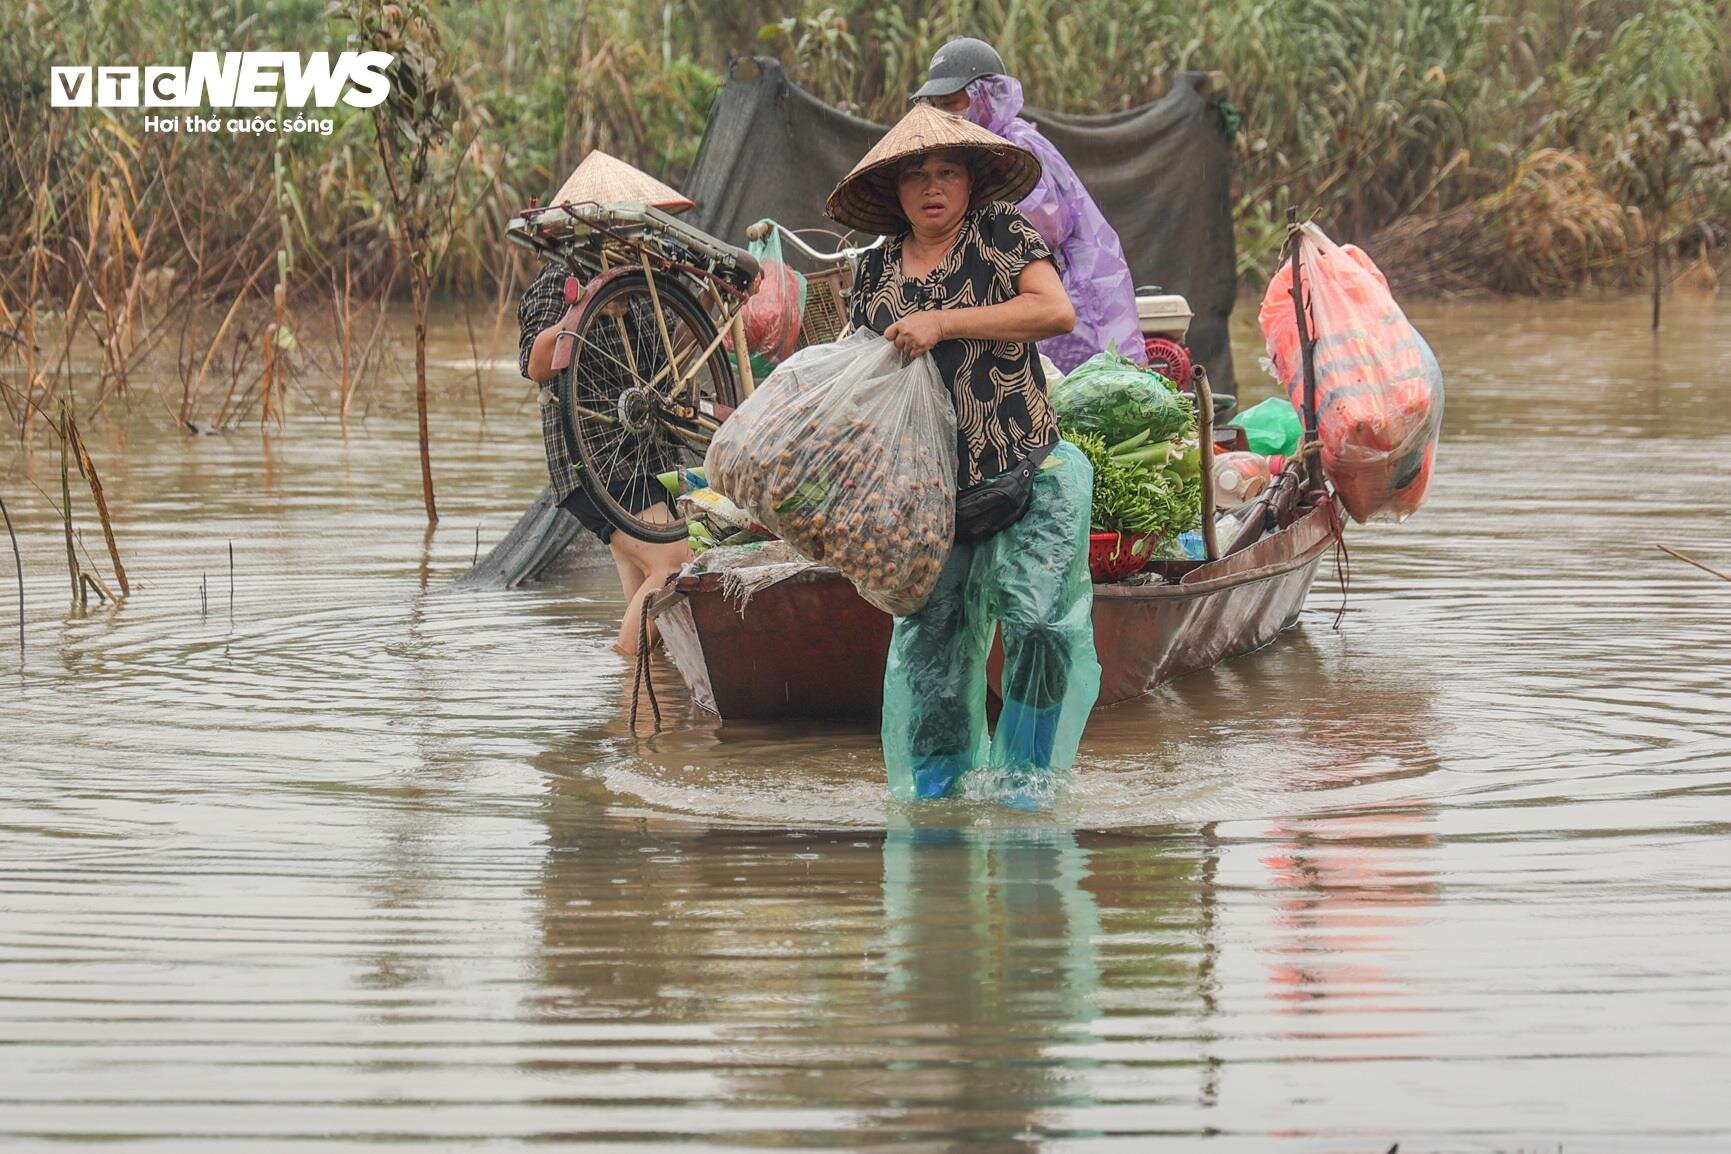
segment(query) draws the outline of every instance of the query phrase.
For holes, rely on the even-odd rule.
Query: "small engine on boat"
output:
[[[1138,286],[1136,300],[1140,329],[1145,341],[1149,367],[1157,371],[1182,387],[1187,387],[1191,374],[1192,358],[1184,342],[1193,313],[1183,295],[1166,293],[1158,286]]]

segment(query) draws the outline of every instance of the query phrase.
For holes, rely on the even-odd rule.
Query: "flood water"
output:
[[[58,456],[0,448],[0,484],[24,545],[29,626],[20,673],[9,563],[0,597],[0,1145],[201,1150],[548,1144],[746,1149],[1381,1151],[1724,1151],[1731,1133],[1731,586],[1655,550],[1658,541],[1731,571],[1731,303],[1674,303],[1655,342],[1638,303],[1436,303],[1413,310],[1449,376],[1445,438],[1431,501],[1410,523],[1352,529],[1346,604],[1327,564],[1300,625],[1267,648],[1093,717],[1070,796],[1043,816],[967,802],[904,809],[887,804],[874,733],[851,726],[716,726],[683,706],[670,668],[656,673],[670,728],[628,732],[628,667],[609,649],[622,604],[614,574],[590,569],[518,592],[453,593],[448,586],[544,483],[535,413],[503,350],[484,428],[476,418],[464,327],[443,326],[435,462],[443,523],[424,540],[411,417],[381,391],[345,438],[312,411],[324,388],[308,384],[283,435],[181,436],[142,390],[130,421],[90,423],[135,591],[123,608],[68,612],[64,546],[43,490],[59,491]],[[1241,395],[1264,396],[1247,305],[1239,318]],[[92,520],[87,549],[108,567]]]

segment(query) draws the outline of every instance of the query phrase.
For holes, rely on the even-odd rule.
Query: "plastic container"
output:
[[[1274,475],[1284,467],[1285,458],[1279,455],[1267,456],[1253,452],[1235,451],[1216,454],[1213,459],[1212,472],[1216,508],[1230,508],[1255,499],[1268,487]]]

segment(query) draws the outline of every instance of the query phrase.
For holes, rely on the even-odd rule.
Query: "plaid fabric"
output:
[[[525,290],[518,309],[520,371],[527,380],[530,354],[535,340],[543,331],[559,322],[569,307],[564,300],[563,291],[567,270],[559,263],[549,261]],[[569,453],[563,432],[554,379],[540,384],[540,408],[544,445],[555,502],[562,501],[580,487],[577,471]]]

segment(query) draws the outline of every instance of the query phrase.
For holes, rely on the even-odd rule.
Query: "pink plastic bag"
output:
[[[764,258],[761,262],[763,281],[743,309],[743,323],[748,350],[761,355],[772,365],[781,363],[797,350],[800,338],[806,285],[801,275],[780,260]]]
[[[1361,523],[1373,519],[1403,520],[1423,504],[1432,476],[1443,411],[1443,377],[1432,351],[1392,298],[1385,278],[1368,256],[1354,246],[1336,246],[1316,225],[1303,224],[1299,239],[1307,322],[1315,347],[1316,398],[1322,467],[1352,518]],[[1304,397],[1302,355],[1291,293],[1292,267],[1284,262],[1268,287],[1258,318],[1275,370],[1295,408],[1302,413]]]

